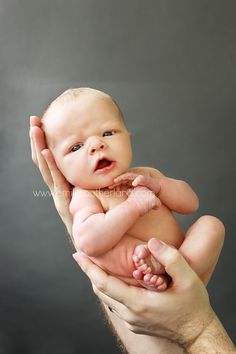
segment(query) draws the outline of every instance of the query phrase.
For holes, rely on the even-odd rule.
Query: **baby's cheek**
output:
[[[67,180],[73,185],[79,187],[80,185],[79,181],[81,181],[81,179],[80,179],[78,174],[74,173],[67,173]]]
[[[58,166],[61,172],[67,181],[71,184],[75,186],[76,185],[75,183],[77,178],[76,174],[71,167],[71,166],[63,164],[59,165],[61,166]]]

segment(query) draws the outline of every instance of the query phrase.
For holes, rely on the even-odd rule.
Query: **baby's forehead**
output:
[[[46,139],[50,144],[55,140],[55,136],[59,139],[66,134],[70,126],[74,124],[73,120],[75,115],[77,119],[82,116],[89,117],[92,110],[92,115],[96,111],[95,117],[100,111],[102,116],[104,112],[108,112],[107,116],[114,118],[119,118],[120,122],[124,123],[123,115],[119,107],[112,98],[112,97],[105,93],[91,88],[78,88],[74,89],[70,89],[64,92],[55,99],[51,103],[46,110],[43,116],[42,123],[44,131],[45,131]]]
[[[77,94],[73,94],[73,90],[71,90],[67,93],[66,92],[56,98],[49,106],[45,112],[43,116],[43,121],[47,126],[47,121],[51,121],[53,117],[54,125],[59,124],[63,114],[62,113],[66,116],[73,110],[77,112],[82,114],[87,111],[93,108],[99,111],[100,110],[104,109],[104,104],[107,111],[116,111],[116,115],[122,116],[122,112],[120,110],[118,106],[112,98],[108,95],[102,92],[93,89],[89,89],[88,91],[83,92],[78,95]],[[100,101],[102,104],[101,106]]]
[[[115,105],[111,97],[104,93],[100,93],[95,90],[93,92],[92,88],[91,91],[80,93],[79,95],[70,93],[71,92],[67,93],[66,92],[56,98],[49,106],[45,112],[43,116],[43,120],[47,120],[51,115],[55,116],[55,115],[58,111],[63,110],[64,112],[68,110],[69,112],[70,108],[71,108],[76,106],[77,110],[81,109],[85,109],[99,101],[103,101],[104,102],[112,108],[114,108],[115,107],[111,107]]]
[[[44,116],[42,123],[48,145],[52,147],[56,146],[57,144],[75,131],[78,133],[78,128],[82,134],[86,128],[93,127],[95,122],[98,119],[99,123],[102,125],[115,120],[120,120],[119,114],[109,114],[109,118],[102,114],[98,117],[97,114],[94,118],[90,113],[90,109],[87,113],[86,102],[90,104],[92,100],[86,101],[88,96],[79,102],[76,100],[65,100],[57,102],[52,106],[49,109]],[[108,111],[114,109],[114,107],[108,107]],[[99,107],[96,105],[94,110],[99,110]]]
[[[60,106],[66,104],[73,104],[75,103],[80,104],[86,103],[93,102],[100,99],[105,100],[108,102],[112,102],[113,101],[112,97],[105,93],[101,91],[95,89],[89,88],[79,88],[77,89],[71,89],[67,90],[57,97],[50,105],[51,106]]]

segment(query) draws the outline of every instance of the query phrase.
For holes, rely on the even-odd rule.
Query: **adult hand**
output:
[[[31,116],[30,121],[30,129],[29,133],[30,137],[32,158],[33,161],[39,169],[44,181],[49,188],[54,200],[55,205],[56,209],[65,225],[70,236],[72,235],[72,217],[69,211],[69,204],[71,200],[71,186],[59,170],[56,164],[51,151],[47,147],[43,130],[42,129],[41,119],[36,116]]]
[[[166,291],[161,293],[149,291],[145,289],[125,284],[125,283],[118,279],[108,275],[102,270],[91,262],[84,254],[78,252],[73,255],[76,260],[92,282],[94,291],[97,295],[125,324],[129,330],[135,333],[168,338],[178,343],[189,351],[189,353],[197,353],[197,351],[192,350],[201,337],[202,338],[215,321],[218,321],[216,327],[219,328],[219,322],[209,303],[209,298],[205,287],[194,271],[190,267],[181,255],[179,251],[155,239],[149,241],[148,246],[153,256],[165,266],[166,272],[172,277],[172,283]],[[232,343],[223,329],[223,332],[226,337],[226,346],[231,349],[233,348]],[[217,348],[222,344],[218,344]],[[222,333],[222,326],[220,330]]]

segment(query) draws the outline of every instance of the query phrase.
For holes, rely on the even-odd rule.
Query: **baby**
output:
[[[206,219],[200,218],[188,231],[184,236],[172,212],[188,214],[198,210],[198,198],[189,185],[183,181],[167,178],[159,171],[153,168],[145,167],[130,168],[132,153],[130,135],[126,127],[121,110],[110,96],[100,91],[89,88],[69,89],[55,99],[49,106],[43,115],[42,124],[48,146],[52,152],[59,169],[74,188],[70,205],[70,211],[73,216],[73,239],[75,247],[88,255],[92,261],[109,273],[117,276],[131,284],[139,285],[140,283],[149,290],[162,291],[168,287],[168,278],[165,274],[165,269],[151,257],[147,245],[148,240],[154,237],[180,249],[187,260],[203,280],[208,278],[215,266],[222,244],[222,233],[218,226],[219,220],[209,216],[216,227],[210,228],[210,232],[202,231],[206,226]],[[203,241],[200,235],[208,235]]]

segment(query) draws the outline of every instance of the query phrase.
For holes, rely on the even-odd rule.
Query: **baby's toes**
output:
[[[151,269],[147,264],[143,264],[137,267],[143,274],[146,274],[151,273]]]
[[[140,258],[145,258],[149,256],[150,254],[150,252],[147,246],[148,245],[140,245],[136,246],[136,247],[134,251],[134,255],[135,254]]]
[[[143,273],[139,270],[137,269],[133,271],[133,276],[136,281],[142,281],[143,279]]]
[[[150,279],[150,283],[154,285],[157,285],[157,283],[159,279],[159,277],[157,275],[153,275]]]
[[[162,283],[163,284],[157,285],[157,291],[161,291],[159,292],[164,291],[167,289],[168,285],[164,280]]]
[[[136,268],[138,268],[142,266],[145,262],[144,259],[140,259],[137,255],[134,254],[132,257],[134,263]]]
[[[143,281],[147,283],[150,283],[151,277],[152,279],[153,274],[149,273],[150,274],[145,274],[143,278]]]

